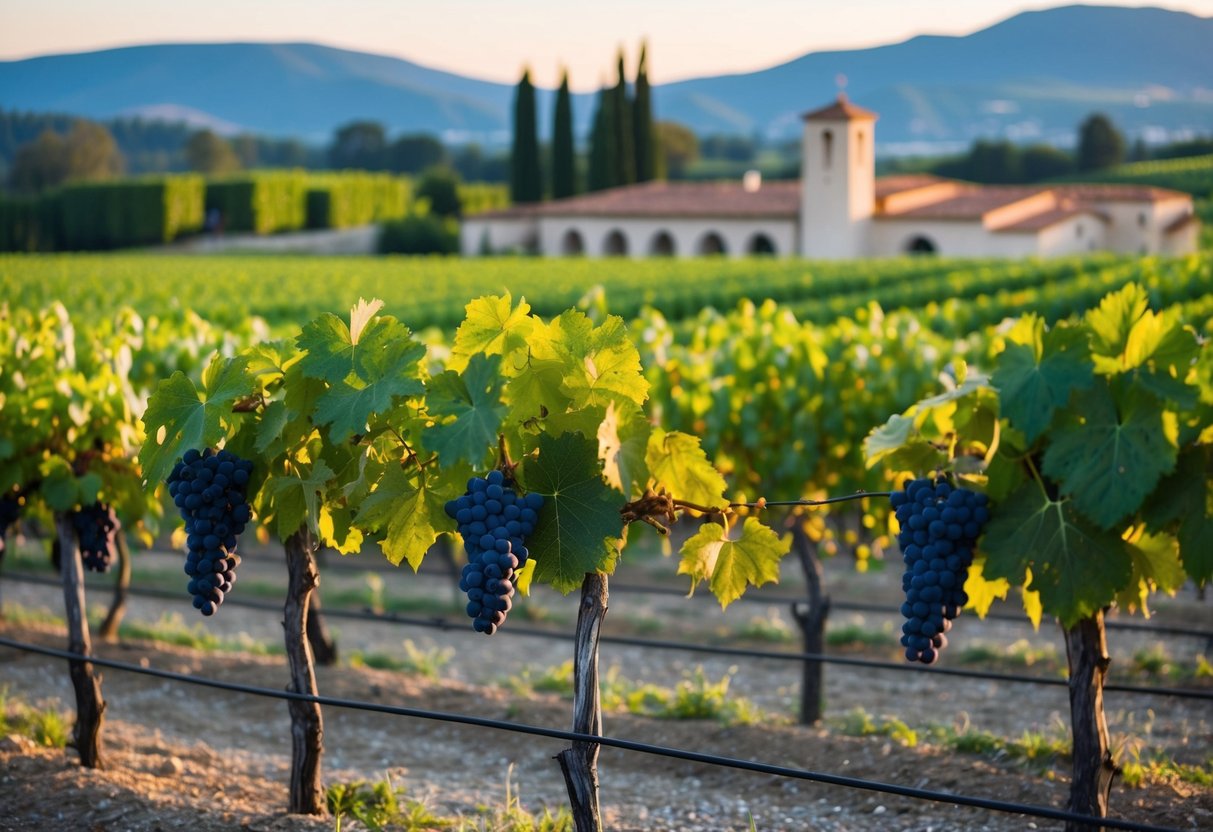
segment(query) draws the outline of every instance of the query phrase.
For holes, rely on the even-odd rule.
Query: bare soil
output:
[[[73,751],[40,749],[17,739],[0,744],[0,830],[83,830],[103,832],[332,829],[334,822],[284,814],[290,756],[286,703],[109,669],[104,672],[106,770],[80,769]],[[672,686],[698,665],[713,680],[732,672],[730,693],[750,698],[773,715],[757,725],[726,726],[710,721],[670,721],[609,712],[604,723],[608,735],[739,758],[994,799],[1061,807],[1067,794],[1066,764],[1031,764],[954,753],[923,743],[908,748],[884,736],[846,737],[837,723],[851,708],[896,715],[915,728],[932,723],[965,723],[1014,738],[1027,730],[1058,733],[1068,712],[1065,690],[833,666],[827,669],[827,723],[823,728],[791,725],[800,670],[798,663],[727,659],[604,644],[602,666],[629,679]],[[605,825],[614,830],[747,830],[752,820],[758,830],[1011,830],[1059,828],[1060,824],[603,748],[600,769]],[[478,805],[500,805],[505,799],[507,771],[525,809],[558,808],[568,802],[555,755],[564,745],[559,741],[434,721],[325,708],[325,782],[391,779],[440,815],[476,817]],[[555,695],[513,693],[501,680],[527,667],[537,673],[570,658],[574,602],[540,589],[530,603],[571,640],[530,638],[510,633],[509,624],[495,637],[378,623],[330,620],[341,650],[401,654],[406,637],[426,651],[453,650],[453,658],[436,681],[410,674],[342,666],[318,669],[321,694],[567,729],[572,704]],[[1180,761],[1204,762],[1213,746],[1213,711],[1206,702],[1108,693],[1108,715],[1121,755],[1160,752]],[[735,631],[756,615],[769,619],[787,615],[780,607],[737,603],[724,612],[703,600],[631,595],[613,592],[607,628],[673,638]],[[284,658],[201,652],[146,642],[95,646],[99,655],[153,667],[279,689],[288,679]],[[1112,808],[1117,817],[1185,829],[1213,829],[1213,789],[1176,782],[1113,790]],[[63,661],[0,648],[0,684],[12,698],[71,709],[72,693]],[[206,627],[219,634],[270,642],[281,640],[281,616],[228,603]],[[971,639],[1006,644],[1023,637],[1041,646],[1061,645],[1055,630],[962,618],[951,650]],[[891,596],[889,575],[861,576],[841,571],[830,576],[837,593],[872,600]],[[54,589],[4,580],[4,603],[61,612],[61,596]],[[384,574],[384,580],[406,583],[420,598],[443,602],[450,592],[440,572]],[[5,637],[62,648],[65,636],[53,626],[0,624]],[[193,621],[185,594],[180,603],[134,599],[127,620],[154,622],[170,609]],[[272,552],[245,558],[241,581],[283,579]],[[1167,615],[1190,626],[1210,625],[1208,605],[1181,599]],[[368,582],[365,574],[321,569],[326,593]],[[177,567],[172,554],[140,554],[134,578]],[[1118,632],[1112,643],[1113,656],[1128,656],[1154,639]],[[670,563],[637,563],[619,581],[652,582]],[[1168,640],[1168,651],[1180,660],[1207,649],[1200,641]],[[794,574],[779,591],[796,592]]]

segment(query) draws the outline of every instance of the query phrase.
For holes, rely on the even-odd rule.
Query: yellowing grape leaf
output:
[[[1005,600],[1011,587],[1010,581],[1003,577],[988,579],[984,576],[984,558],[978,558],[970,565],[964,586],[964,590],[969,599],[966,608],[976,612],[979,617],[984,619],[995,600]]]
[[[466,367],[471,356],[480,353],[488,355],[507,354],[516,349],[525,347],[534,319],[529,316],[530,306],[522,299],[517,307],[513,307],[511,296],[508,292],[501,296],[486,296],[475,299],[467,305],[465,318],[456,332],[448,369],[459,371]]]
[[[352,525],[353,521],[352,511],[345,507],[332,507],[321,505],[319,511],[318,531],[321,543],[336,550],[341,554],[355,554],[360,551],[364,538],[363,533]]]
[[[639,353],[627,332],[625,323],[617,316],[609,316],[598,328],[580,311],[568,310],[553,321],[549,327],[552,347],[565,363],[564,390],[572,397],[574,406],[607,405],[611,402],[643,404],[648,395],[648,382],[643,378]]]
[[[1158,590],[1172,596],[1188,579],[1179,557],[1179,545],[1177,540],[1169,534],[1148,534],[1137,530],[1128,537],[1128,548],[1132,561],[1132,574],[1124,589],[1117,596],[1117,603],[1130,611],[1140,608],[1146,618],[1150,617],[1148,602],[1151,593]]]
[[[651,476],[659,486],[675,497],[707,507],[722,509],[728,506],[728,502],[723,495],[727,487],[725,480],[708,459],[700,444],[700,438],[676,431],[668,432],[655,427],[648,438],[645,461]]]
[[[445,513],[445,500],[415,476],[415,472],[408,472],[398,464],[390,464],[375,488],[363,501],[357,520],[360,527],[381,533],[381,547],[387,559],[397,566],[405,559],[414,570],[418,569],[426,553],[441,533],[455,531],[456,523]]]
[[[739,539],[731,540],[724,527],[716,523],[705,523],[697,534],[686,540],[680,551],[681,561],[677,573],[689,575],[694,585],[703,579],[724,608],[743,594],[749,586],[760,586],[769,582],[778,583],[780,559],[790,550],[790,538],[783,540],[772,530],[753,517],[746,517]]]
[[[637,496],[648,481],[649,475],[645,457],[652,428],[651,424],[639,408],[617,407],[613,402],[607,408],[598,428],[599,454],[604,466],[604,476],[608,484],[622,492],[627,497]]]

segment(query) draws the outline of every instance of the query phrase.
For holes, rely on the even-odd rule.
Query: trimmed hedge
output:
[[[60,224],[58,194],[45,197],[22,197],[0,198],[0,252],[48,252],[56,250]]]
[[[431,215],[411,215],[402,219],[388,221],[383,224],[377,247],[380,254],[458,254],[460,249],[459,225],[455,220]]]
[[[412,184],[410,180],[390,175],[348,171],[339,173],[313,175],[309,177],[306,201],[307,227],[312,229],[353,227],[386,220],[400,219],[407,215],[412,198]]]
[[[458,191],[462,215],[466,217],[488,211],[504,209],[510,207],[509,186],[503,183],[472,182],[459,184]]]
[[[306,199],[307,187],[307,175],[302,171],[267,171],[241,175],[208,182],[206,186],[205,206],[207,211],[214,209],[219,210],[225,231],[265,234],[304,228],[307,217]]]

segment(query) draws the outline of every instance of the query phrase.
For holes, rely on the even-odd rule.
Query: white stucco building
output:
[[[1182,254],[1196,250],[1198,227],[1189,194],[1139,185],[982,186],[925,175],[875,177],[874,128],[878,116],[839,97],[833,104],[804,115],[801,182],[762,182],[755,173],[738,183],[651,182],[473,216],[463,221],[461,245],[464,255],[520,249],[547,255],[625,256],[796,255],[818,259],[839,259],[933,252],[950,256],[1052,256],[1100,250],[1149,254]]]

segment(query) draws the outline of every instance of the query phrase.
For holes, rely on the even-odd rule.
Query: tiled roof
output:
[[[1051,188],[1062,198],[1086,201],[1111,201],[1154,202],[1179,198],[1188,198],[1187,193],[1146,185],[1124,184],[1075,184],[1073,185],[1058,185]]]
[[[878,178],[875,183],[875,197],[879,200],[897,193],[954,181],[929,174],[899,174]]]
[[[960,219],[969,220],[978,218],[993,210],[1009,205],[1046,190],[1038,187],[1018,186],[971,186],[958,194],[926,205],[915,207],[905,211],[878,215],[887,219]]]
[[[1107,219],[1090,208],[1066,207],[1060,207],[1050,210],[1042,211],[1018,221],[993,229],[997,232],[1032,232],[1042,230],[1063,221],[1079,215],[1091,215],[1103,220]]]
[[[806,121],[829,120],[833,121],[842,120],[869,120],[874,121],[878,119],[878,114],[850,103],[845,94],[840,94],[834,103],[822,108],[805,114],[801,117]]]
[[[1198,221],[1196,217],[1193,213],[1188,213],[1179,217],[1167,225],[1164,229],[1164,233],[1170,234],[1178,231]]]
[[[676,182],[656,181],[636,185],[620,187],[517,209],[477,215],[476,218],[537,216],[674,217],[777,218],[795,219],[800,213],[800,183],[796,181],[765,182],[755,191],[746,191],[740,182]]]

